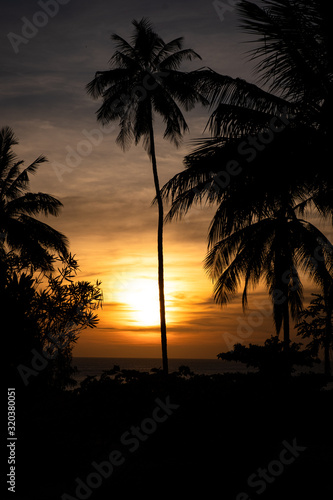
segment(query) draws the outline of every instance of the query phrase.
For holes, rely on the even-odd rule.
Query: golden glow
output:
[[[160,321],[159,304],[159,297],[158,286],[156,281],[145,279],[134,280],[129,284],[128,288],[124,294],[125,295],[124,300],[129,306],[132,313],[132,317],[136,323],[142,326],[151,326],[158,325]]]
[[[142,278],[144,279],[131,279],[122,284],[121,289],[117,291],[117,301],[124,304],[128,312],[128,318],[129,322],[133,322],[138,326],[151,326],[158,325],[160,321],[158,284],[155,280]]]

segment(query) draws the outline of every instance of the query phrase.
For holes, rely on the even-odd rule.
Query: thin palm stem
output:
[[[162,354],[163,370],[164,374],[168,374],[167,338],[166,329],[165,299],[164,286],[164,268],[163,245],[163,230],[164,214],[162,196],[161,198],[157,166],[155,146],[151,107],[150,108],[150,121],[149,125],[150,143],[150,151],[155,188],[158,207],[158,277],[159,293],[160,315],[160,324],[161,336]]]

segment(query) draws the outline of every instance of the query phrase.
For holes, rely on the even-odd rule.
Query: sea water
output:
[[[149,372],[153,369],[162,369],[162,362],[161,358],[122,358],[100,357],[74,357],[72,365],[77,367],[78,372],[74,377],[79,383],[88,376],[94,376],[98,377],[106,370],[112,369],[115,365],[119,366],[120,370],[127,369],[136,370],[142,372]],[[235,372],[246,373],[254,370],[247,368],[245,364],[241,363],[231,362],[218,359],[190,359],[172,358],[168,360],[169,372],[177,371],[180,366],[188,366],[192,372],[198,375],[210,375],[228,372]]]

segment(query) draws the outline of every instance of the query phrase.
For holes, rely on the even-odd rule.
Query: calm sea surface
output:
[[[79,383],[88,376],[96,376],[97,378],[106,370],[110,370],[116,365],[122,369],[130,369],[147,372],[154,368],[162,368],[162,362],[160,358],[122,358],[100,357],[74,357],[72,365],[77,367],[78,371],[74,378]],[[218,359],[180,359],[169,359],[169,372],[178,371],[178,368],[183,365],[188,366],[192,372],[199,375],[203,374],[205,375],[222,374],[228,372],[233,372],[246,373],[256,371],[241,363],[231,362]],[[301,371],[305,372],[310,371],[319,372],[323,373],[323,366],[314,365],[311,369],[304,368],[300,369],[296,369],[296,373]]]
[[[144,372],[150,372],[151,368],[162,368],[162,362],[160,358],[132,358],[88,357],[74,357],[72,365],[77,367],[79,371],[75,378],[79,383],[88,376],[94,376],[99,377],[103,371],[112,369],[117,364],[121,369],[132,369]],[[196,374],[202,374],[209,375],[218,373],[233,372],[240,372],[244,373],[250,371],[243,363],[229,362],[217,359],[180,359],[169,359],[169,372],[178,371],[178,368],[183,365],[187,366]]]

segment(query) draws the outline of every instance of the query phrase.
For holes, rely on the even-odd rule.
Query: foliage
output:
[[[194,78],[188,73],[178,71],[182,62],[195,59],[201,57],[191,49],[183,49],[183,37],[166,42],[155,32],[152,25],[148,19],[144,18],[139,21],[133,20],[134,30],[131,43],[114,33],[111,38],[116,44],[117,49],[111,57],[109,70],[96,72],[95,78],[87,85],[87,91],[94,99],[103,98],[103,103],[97,112],[97,119],[104,124],[118,120],[120,125],[120,131],[116,142],[126,149],[133,140],[137,145],[142,138],[146,149],[152,155],[151,135],[150,131],[152,116],[155,113],[161,116],[165,124],[164,138],[172,141],[175,145],[179,145],[183,133],[189,129],[182,113],[180,107],[189,110],[193,108],[196,102],[208,103],[206,99],[197,91]]]
[[[244,363],[249,367],[253,367],[258,369],[261,374],[272,376],[278,376],[282,374],[288,374],[293,365],[310,366],[319,361],[309,350],[301,350],[302,343],[291,343],[289,350],[288,359],[283,349],[283,342],[279,340],[277,336],[271,336],[271,338],[266,340],[264,345],[249,344],[248,347],[238,343],[234,345],[234,350],[225,353],[221,353],[217,355],[219,359]]]
[[[67,258],[57,258],[53,260],[61,264],[56,272],[42,273],[36,276],[22,269],[8,268],[5,286],[1,287],[0,293],[2,306],[6,312],[3,319],[4,332],[8,340],[9,356],[12,370],[16,370],[17,366],[21,364],[29,366],[33,357],[32,350],[36,351],[48,361],[46,369],[38,376],[38,380],[55,387],[63,388],[74,383],[72,376],[75,371],[71,365],[73,347],[82,331],[87,327],[94,328],[98,322],[96,311],[102,302],[102,294],[99,280],[94,284],[84,281],[73,281],[79,269],[77,262],[69,253]],[[14,255],[9,255],[11,261]]]
[[[71,382],[67,375],[71,372],[72,349],[82,331],[86,328],[93,328],[97,326],[98,322],[96,311],[102,303],[102,292],[100,288],[101,282],[97,280],[95,284],[85,281],[74,281],[78,271],[78,263],[70,254],[67,259],[59,259],[63,266],[57,268],[57,274],[51,273],[45,275],[47,284],[43,288],[43,281],[38,283],[39,287],[36,299],[36,308],[35,313],[38,318],[38,324],[41,332],[44,351],[54,358],[53,367],[57,383],[63,384],[67,380]],[[64,376],[63,380],[59,380],[60,375]]]
[[[300,321],[296,324],[297,334],[304,339],[311,339],[307,347],[313,354],[317,356],[321,348],[325,348],[326,342],[326,331],[327,317],[326,306],[323,295],[318,294],[311,294],[314,298],[310,301],[310,305],[307,308],[303,310],[300,316]],[[330,343],[330,349],[333,349],[333,336],[331,336]],[[333,324],[333,314],[331,311],[331,324]]]
[[[238,288],[244,284],[243,305],[246,305],[248,285],[255,286],[263,279],[273,300],[275,325],[278,333],[283,321],[287,346],[289,334],[289,311],[295,319],[301,310],[303,297],[300,270],[306,272],[322,290],[330,280],[329,275],[332,270],[332,245],[314,226],[302,219],[308,209],[314,209],[324,217],[333,215],[333,179],[331,170],[327,168],[326,158],[330,155],[330,147],[333,80],[331,30],[325,17],[327,10],[322,1],[266,0],[258,4],[247,0],[243,0],[236,5],[243,30],[251,35],[250,60],[257,62],[256,71],[261,87],[241,79],[219,74],[209,68],[198,69],[199,89],[210,102],[212,112],[207,125],[212,137],[195,140],[196,147],[184,160],[185,169],[167,182],[161,191],[162,197],[172,203],[166,221],[184,216],[194,204],[216,205],[217,209],[209,228],[206,267],[215,284],[214,297],[217,303],[224,304],[236,293]],[[318,249],[323,253],[324,259],[316,259]],[[283,304],[277,303],[281,296],[285,298]]]
[[[252,59],[258,61],[257,73],[260,77],[260,82],[268,85],[268,90],[241,79],[219,74],[208,67],[198,71],[199,87],[209,101],[213,110],[207,126],[212,137],[196,140],[197,147],[185,159],[185,170],[174,176],[162,189],[162,196],[173,203],[166,220],[185,215],[192,205],[201,203],[218,204],[218,209],[210,228],[209,243],[217,242],[221,237],[245,225],[254,218],[261,218],[285,196],[292,200],[294,208],[297,204],[304,209],[312,205],[323,215],[332,214],[332,198],[333,180],[331,170],[326,168],[326,159],[329,155],[333,80],[331,30],[325,18],[326,9],[323,2],[317,0],[297,2],[287,0],[263,1],[261,7],[253,2],[242,0],[237,7],[243,29],[252,35],[250,41],[255,48],[250,54]],[[229,161],[234,164],[227,172]]]
[[[228,235],[215,244],[206,257],[205,266],[210,275],[215,282],[214,295],[216,302],[222,305],[228,302],[236,293],[242,283],[243,289],[242,303],[244,308],[247,304],[248,290],[250,285],[257,286],[261,279],[266,285],[273,304],[273,315],[277,333],[279,333],[282,323],[287,321],[286,313],[290,310],[292,318],[296,319],[302,311],[303,293],[300,271],[306,271],[320,286],[327,275],[327,267],[332,267],[332,245],[325,236],[312,224],[297,217],[292,208],[288,207],[285,211],[281,209],[257,222],[250,223]]]
[[[24,272],[16,272],[14,271],[7,275],[6,284],[2,283],[0,289],[0,298],[2,311],[1,324],[1,329],[6,340],[6,344],[8,351],[8,359],[14,371],[17,365],[25,362],[31,355],[31,350],[35,348],[38,352],[42,352],[43,344],[40,331],[35,314],[36,293],[35,284],[35,280],[31,274]]]
[[[40,268],[45,270],[52,269],[52,258],[53,252],[64,257],[69,253],[67,249],[68,243],[67,238],[47,224],[37,220],[34,216],[41,214],[45,216],[57,216],[62,205],[60,201],[50,195],[43,193],[29,193],[30,174],[35,174],[39,166],[47,161],[44,156],[40,156],[26,168],[20,169],[24,161],[19,161],[13,150],[13,146],[18,144],[16,137],[10,127],[3,127],[0,131],[0,252],[14,252],[20,259],[23,266],[30,265],[33,270]]]

